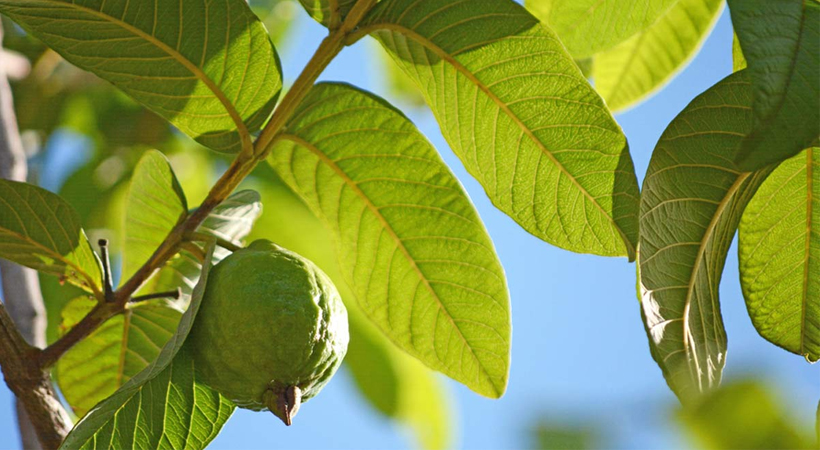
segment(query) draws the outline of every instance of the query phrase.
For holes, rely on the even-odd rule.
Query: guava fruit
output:
[[[328,277],[310,261],[269,241],[259,240],[229,255],[211,270],[199,311],[189,337],[197,373],[201,380],[241,407],[259,411],[268,409],[289,426],[301,403],[315,396],[335,373],[346,353],[349,339],[347,312],[335,287]]]

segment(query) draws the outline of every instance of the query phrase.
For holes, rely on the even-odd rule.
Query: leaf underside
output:
[[[676,3],[650,27],[611,49],[593,56],[595,62],[592,75],[596,89],[606,101],[610,109],[617,111],[630,107],[660,89],[694,57],[720,15],[723,0],[681,0]]]
[[[10,260],[24,266],[58,277],[101,297],[101,266],[80,224],[80,218],[67,202],[58,196],[44,189],[28,184],[0,179],[0,257]]]
[[[98,404],[78,423],[65,439],[60,448],[65,450],[74,449],[116,448],[203,449],[216,436],[235,408],[232,403],[205,385],[198,381],[192,358],[184,343],[197,314],[207,280],[214,248],[212,243],[207,249],[201,278],[194,291],[190,306],[183,316],[176,331],[154,361],[128,381],[115,393]]]
[[[435,115],[445,138],[469,171],[480,182],[494,204],[532,234],[552,244],[572,251],[609,256],[634,256],[637,239],[638,187],[626,139],[604,104],[555,35],[520,6],[508,1],[387,0],[379,3],[364,20],[360,29],[373,35],[418,86]]]
[[[820,360],[820,148],[810,148],[797,156],[783,162],[767,179],[747,207],[740,224],[738,249],[740,269],[740,279],[750,316],[755,327],[764,338],[785,349],[814,361]]]
[[[308,94],[268,159],[278,174],[324,220],[338,241],[339,261],[345,277],[366,314],[396,344],[431,367],[442,372],[486,396],[498,397],[506,390],[510,345],[510,309],[505,277],[489,237],[465,192],[429,143],[403,115],[378,98],[342,84],[319,84]]]
[[[138,306],[108,320],[99,328],[68,351],[56,364],[56,376],[61,392],[75,413],[81,418],[96,404],[111,395],[120,387],[142,370],[159,355],[161,348],[174,334],[182,314],[176,309],[161,303],[157,302]],[[86,315],[96,303],[85,298],[72,300],[63,310],[63,329],[67,330]]]
[[[205,146],[224,152],[236,152],[252,143],[251,133],[257,132],[271,113],[282,85],[278,57],[265,29],[244,0],[231,0],[204,3],[200,0],[140,0],[118,1],[80,0],[0,0],[0,11],[63,56],[66,60],[107,80]]]
[[[755,0],[730,0],[729,5],[735,30],[746,60],[754,89],[753,110],[753,128],[742,144],[742,149],[736,159],[743,170],[754,170],[791,157],[808,147],[820,137],[820,3],[816,0],[789,0],[777,1]]]
[[[126,201],[124,227],[123,279],[126,280],[138,270],[152,255],[179,221],[184,219],[187,212],[187,200],[167,158],[157,150],[150,150],[143,155],[134,170]]]
[[[743,71],[729,76],[692,101],[670,124],[654,150],[642,191],[640,253],[639,257],[642,310],[653,356],[663,371],[669,385],[684,403],[719,384],[726,356],[726,337],[720,313],[718,288],[728,250],[745,207],[771,169],[751,173],[739,171],[733,162],[740,142],[752,125],[750,77]]]
[[[580,58],[588,57],[602,51],[608,50],[654,24],[671,7],[679,1],[677,0],[526,0],[526,6],[541,20],[552,28],[575,57]]]

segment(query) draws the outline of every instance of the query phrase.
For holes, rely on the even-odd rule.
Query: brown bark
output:
[[[6,307],[0,306],[0,364],[6,383],[17,397],[18,423],[24,448],[56,448],[70,429],[70,419],[56,396],[48,373],[40,370],[36,364],[37,347],[44,347],[46,322],[45,311],[36,271],[0,259],[0,271]],[[0,60],[0,177],[17,181],[25,181],[27,171],[25,155],[17,126],[10,86]]]

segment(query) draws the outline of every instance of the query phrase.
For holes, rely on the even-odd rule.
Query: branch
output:
[[[26,415],[36,433],[42,447],[48,449],[56,449],[70,430],[71,421],[54,392],[51,380],[46,372],[41,371],[36,361],[39,350],[27,344],[3,306],[0,302],[0,365],[7,385],[25,409]]]
[[[87,317],[74,328],[83,327],[75,333],[68,333],[44,351],[41,360],[42,367],[48,367],[53,364],[70,348],[97,328],[108,318],[123,311],[133,295],[153,273],[161,267],[181,249],[186,240],[219,204],[223,202],[268,154],[275,137],[283,128],[326,67],[346,45],[346,38],[358,25],[368,11],[376,4],[377,0],[359,0],[350,11],[341,26],[324,39],[310,60],[274,112],[273,116],[255,141],[252,152],[241,152],[211,189],[207,197],[198,208],[183,221],[176,225],[148,260],[123,284],[113,293],[112,312],[105,308],[105,313],[99,311],[99,316]]]

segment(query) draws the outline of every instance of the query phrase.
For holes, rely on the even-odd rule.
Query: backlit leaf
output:
[[[346,15],[355,4],[357,0],[299,0],[299,1],[311,17],[328,27],[331,17],[332,11],[335,10],[339,16],[339,24],[343,20]]]
[[[786,160],[769,176],[747,207],[740,224],[738,245],[741,283],[751,319],[759,333],[774,344],[813,361],[820,359],[820,148],[810,148],[797,156]]]
[[[627,108],[642,100],[659,89],[676,75],[696,54],[720,15],[723,0],[679,0],[650,27],[611,49],[594,56],[595,61],[593,75],[596,89],[606,101],[608,106],[615,111]]]
[[[339,260],[344,276],[366,314],[393,342],[434,369],[439,370],[481,394],[499,398],[507,386],[510,344],[510,309],[505,277],[487,232],[461,186],[432,147],[407,118],[380,99],[344,84],[320,84],[313,88],[294,115],[268,160],[285,182],[304,199],[310,208],[325,221],[338,241]]]
[[[90,292],[101,298],[101,266],[89,243],[78,216],[71,206],[58,196],[41,188],[29,184],[0,179],[0,257],[7,259],[42,272],[57,276]]]
[[[61,449],[132,448],[171,449],[203,449],[214,438],[231,415],[235,407],[232,403],[198,380],[189,350],[183,345],[197,314],[207,280],[213,249],[212,244],[207,251],[202,275],[192,297],[191,305],[184,315],[177,330],[153,362],[123,385],[118,391],[100,403],[78,422],[62,444]]]
[[[251,133],[257,132],[270,114],[282,85],[278,58],[265,29],[244,0],[228,0],[217,2],[203,2],[199,0],[140,0],[118,1],[82,0],[0,0],[0,11],[59,53],[68,61],[107,80],[202,144],[218,151],[234,152],[251,145]]]
[[[123,279],[130,277],[148,260],[174,227],[187,216],[187,203],[183,192],[166,157],[158,151],[152,150],[145,153],[134,170],[126,203],[124,238],[125,242],[123,262]]]
[[[733,162],[740,142],[752,126],[750,77],[744,70],[726,78],[693,100],[670,124],[656,146],[644,181],[641,206],[640,283],[643,313],[652,353],[672,389],[684,403],[719,385],[726,358],[726,338],[719,307],[718,289],[727,253],[744,209],[771,169],[752,173],[740,171]]]
[[[526,0],[527,7],[540,19],[550,26],[558,35],[573,55],[579,58],[592,56],[594,54],[611,48],[652,25],[652,24],[679,0]]]
[[[162,303],[139,304],[108,320],[99,328],[68,351],[58,362],[56,367],[57,379],[61,392],[77,416],[83,416],[96,404],[111,395],[120,387],[143,369],[157,357],[162,347],[174,333],[182,315],[180,311]],[[88,313],[96,303],[85,298],[72,300],[63,310],[63,329],[67,331]]]
[[[359,33],[370,33],[380,41],[409,76],[416,82],[439,122],[444,137],[472,175],[482,184],[493,203],[532,234],[559,247],[578,252],[634,258],[637,237],[638,187],[626,139],[598,94],[594,91],[557,37],[522,7],[508,0],[458,1],[438,0],[388,0],[380,2],[363,21]]]

